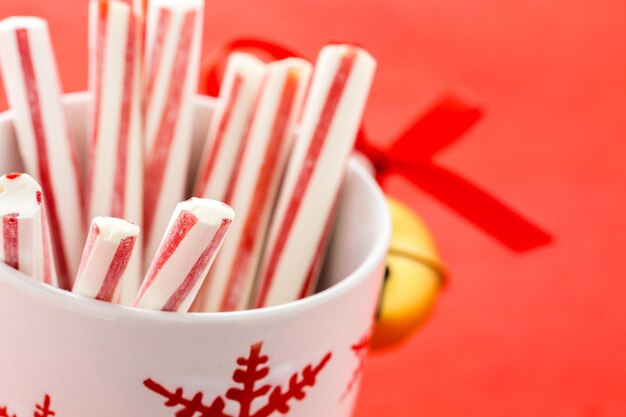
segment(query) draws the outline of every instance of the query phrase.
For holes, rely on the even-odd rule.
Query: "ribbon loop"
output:
[[[400,136],[394,142],[389,151],[389,157],[395,161],[405,161],[409,162],[430,157],[458,139],[475,124],[479,121],[483,112],[479,107],[468,103],[452,94],[446,94],[438,101],[425,114],[416,116],[412,125]]]

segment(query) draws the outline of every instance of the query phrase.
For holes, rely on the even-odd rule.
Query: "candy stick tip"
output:
[[[204,4],[204,0],[178,0],[174,1],[170,0],[150,0],[149,4],[149,8],[165,8],[173,10],[179,10],[183,11],[187,10],[201,8]]]
[[[91,223],[97,226],[100,232],[99,234],[100,238],[113,243],[118,243],[122,240],[130,236],[138,236],[140,232],[140,228],[136,225],[125,220],[111,217],[95,217]]]
[[[229,55],[228,61],[240,65],[246,65],[244,64],[252,65],[256,65],[263,64],[263,61],[258,58],[254,55],[250,53],[244,52],[234,52]]]
[[[350,54],[355,54],[370,65],[376,65],[376,59],[366,50],[358,46],[350,44],[330,44],[323,47],[320,52],[320,56],[330,53],[335,53],[337,50],[341,55]]]
[[[201,222],[211,224],[216,223],[220,223],[224,220],[231,221],[235,218],[235,213],[233,209],[225,203],[215,200],[193,197],[184,203],[185,210],[191,213]]]
[[[39,17],[31,16],[12,16],[1,20],[0,23],[0,30],[5,30],[10,31],[23,28],[34,29],[47,29],[47,21]]]
[[[39,209],[41,199],[40,195],[41,189],[38,183],[33,178],[26,174],[6,174],[0,178],[0,215],[5,215],[9,213],[19,212],[21,215],[30,216]]]

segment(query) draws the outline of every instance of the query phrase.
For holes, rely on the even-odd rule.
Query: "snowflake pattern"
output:
[[[204,401],[204,395],[201,391],[190,397],[186,397],[181,387],[171,391],[152,379],[146,379],[143,384],[150,390],[158,394],[166,399],[165,406],[178,408],[174,415],[178,417],[268,417],[278,413],[286,415],[290,412],[290,400],[302,401],[306,396],[305,388],[314,386],[318,375],[331,359],[332,353],[328,352],[317,365],[307,365],[302,371],[294,373],[289,380],[287,388],[265,384],[257,386],[270,372],[270,368],[266,365],[269,359],[266,355],[261,354],[262,342],[251,346],[248,357],[238,357],[237,362],[238,368],[233,372],[232,379],[238,386],[229,388],[226,393],[215,398],[210,403]],[[239,414],[235,416],[225,413],[226,400],[231,400],[239,405]],[[252,410],[252,401],[265,396],[266,402],[256,410]]]
[[[35,412],[33,413],[33,417],[51,417],[55,416],[55,412],[51,408],[51,401],[50,396],[46,394],[44,400],[43,404],[36,404]],[[11,414],[6,406],[2,406],[4,407],[0,407],[0,417],[17,417],[17,414]]]
[[[351,346],[351,349],[357,360],[357,365],[354,370],[351,378],[344,392],[341,397],[341,401],[345,400],[354,389],[357,383],[360,379],[363,373],[369,346],[372,336],[372,332],[370,331],[363,335],[359,341]]]

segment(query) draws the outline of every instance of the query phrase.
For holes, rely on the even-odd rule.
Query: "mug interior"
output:
[[[311,308],[325,299],[337,297],[370,277],[386,256],[391,230],[390,220],[384,196],[368,170],[354,157],[349,162],[341,193],[334,230],[316,294],[290,303],[254,310],[254,314],[273,314],[289,308]],[[83,312],[111,315],[132,315],[135,319],[152,318],[171,320],[184,320],[227,319],[249,314],[252,310],[212,313],[194,313],[178,314],[150,311],[115,305],[85,298],[78,295],[42,284],[0,262],[0,281],[8,281],[19,290],[30,292],[47,302],[64,303],[64,307]],[[89,93],[72,93],[64,97],[69,127],[76,142],[81,168],[84,172],[89,104],[91,100]],[[0,113],[0,174],[23,171],[23,167],[18,157],[15,134],[12,121],[12,112]],[[196,171],[216,99],[198,95],[195,101],[194,128],[190,172]]]

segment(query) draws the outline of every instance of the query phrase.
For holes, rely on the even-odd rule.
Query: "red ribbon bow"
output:
[[[523,217],[483,190],[446,168],[436,164],[432,159],[435,154],[458,139],[481,118],[482,112],[479,108],[468,104],[454,95],[443,96],[427,113],[415,117],[411,126],[386,149],[382,149],[372,144],[365,134],[365,130],[361,128],[356,144],[357,149],[368,157],[374,165],[379,183],[391,175],[399,175],[407,179],[410,183],[428,193],[514,251],[526,251],[549,243],[552,239],[549,234]],[[218,74],[218,67],[223,64],[231,52],[242,49],[251,49],[263,52],[274,59],[282,59],[300,55],[289,49],[273,43],[255,39],[238,39],[223,46],[213,54],[206,69],[207,91],[210,95],[218,96],[220,82]]]

